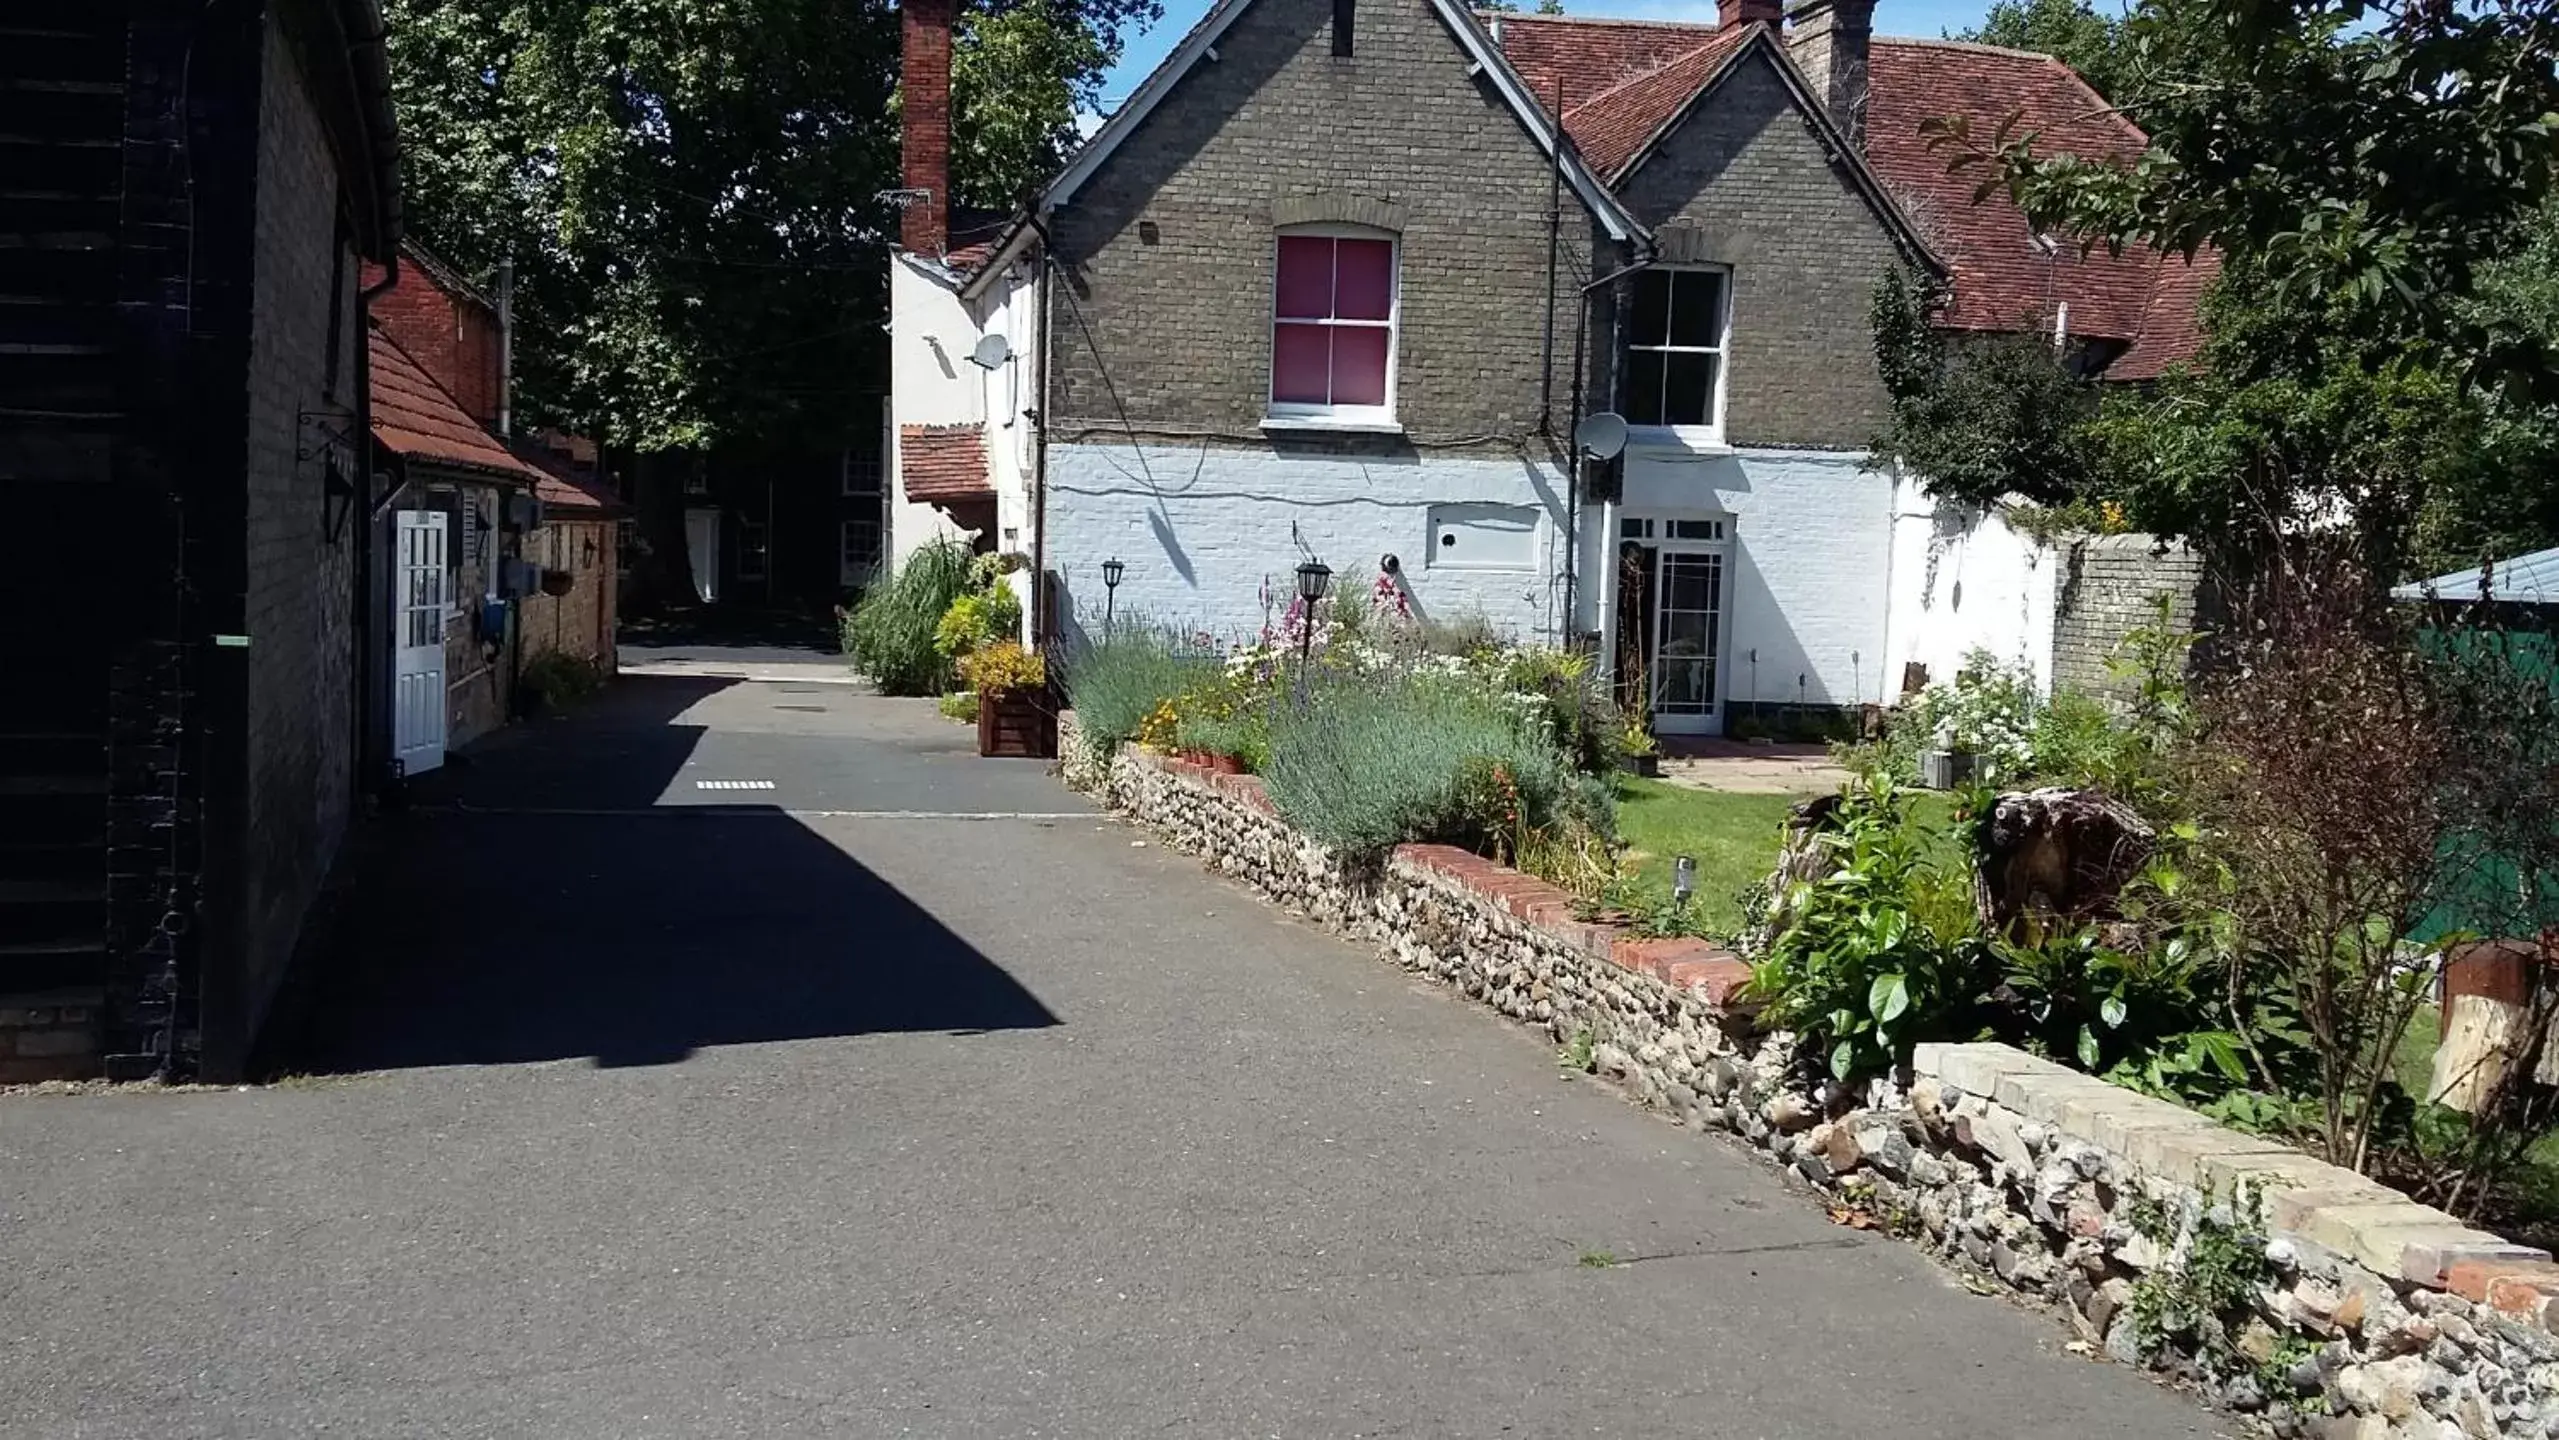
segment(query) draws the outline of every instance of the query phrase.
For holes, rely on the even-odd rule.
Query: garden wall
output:
[[[2091,1353],[2165,1370],[2277,1433],[2383,1440],[2559,1436],[2559,1265],[2335,1166],[1999,1044],[1922,1045],[1903,1080],[1844,1089],[1794,1067],[1787,1036],[1760,1033],[1736,995],[1747,967],[1702,941],[1648,941],[1578,919],[1562,890],[1448,846],[1403,846],[1377,868],[1347,869],[1282,823],[1257,782],[1129,748],[1106,757],[1084,742],[1069,718],[1061,736],[1066,778],[1237,879],[1540,1031],[1673,1124],[1734,1135],[1828,1198],[1845,1221],[1903,1236],[1990,1283],[2060,1308]]]

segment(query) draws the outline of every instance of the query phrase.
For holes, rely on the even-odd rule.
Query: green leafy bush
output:
[[[611,677],[597,662],[560,651],[545,651],[525,663],[518,682],[544,705],[555,706],[573,702],[599,690]]]
[[[1969,875],[1942,862],[1933,827],[1913,815],[1907,796],[1886,779],[1852,785],[1843,795],[1834,827],[1813,840],[1828,852],[1828,870],[1788,898],[1789,924],[1755,966],[1750,991],[1766,1003],[1770,1021],[1797,1032],[1839,1078],[1880,1071],[1906,1058],[1911,1046],[1923,1040],[1973,1037],[1984,1029],[1986,998],[1998,980],[1996,963],[1976,933]]]
[[[891,579],[872,588],[844,620],[844,647],[858,669],[891,695],[937,695],[948,686],[953,675],[950,657],[935,644],[941,618],[970,586],[971,558],[967,546],[958,540],[933,543],[917,550]]]
[[[1521,831],[1545,831],[1566,812],[1569,771],[1557,751],[1523,722],[1516,710],[1484,692],[1434,676],[1381,676],[1320,679],[1302,704],[1282,705],[1272,717],[1270,762],[1264,774],[1270,797],[1290,824],[1341,854],[1371,858],[1400,842],[1428,840],[1514,852]]]
[[[1136,737],[1148,716],[1165,703],[1221,677],[1222,665],[1215,657],[1199,653],[1171,631],[1134,619],[1122,622],[1110,637],[1079,650],[1065,669],[1065,689],[1084,734],[1107,749]]]
[[[962,690],[943,694],[937,702],[937,709],[944,717],[957,721],[974,724],[978,713],[978,698],[976,692],[971,690]]]
[[[1022,612],[1018,598],[1000,580],[983,588],[964,593],[951,602],[935,628],[935,648],[943,655],[954,659],[998,642],[1018,638],[1021,628]]]

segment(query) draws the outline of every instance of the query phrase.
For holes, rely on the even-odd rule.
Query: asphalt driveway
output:
[[[374,883],[288,1082],[244,1091],[0,1097],[0,1437],[1560,1436],[2197,1437],[2224,1427],[2133,1373],[2067,1355],[2055,1323],[1967,1293],[1902,1244],[1837,1227],[1743,1153],[1650,1119],[1589,1080],[1561,1080],[1549,1047],[1216,880],[1069,794],[1035,762],[982,761],[929,707],[832,686],[630,679],[581,713],[513,731],[382,822]]]

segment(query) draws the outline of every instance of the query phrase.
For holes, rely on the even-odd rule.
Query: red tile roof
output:
[[[2042,132],[2039,154],[2071,153],[2095,159],[2129,160],[2145,147],[2143,132],[2109,108],[2070,68],[2050,56],[1968,43],[1876,37],[1871,47],[1867,158],[1953,271],[1953,300],[1941,323],[1956,329],[2047,330],[2060,303],[2068,303],[2070,332],[2130,342],[2141,334],[2159,258],[2144,248],[2111,255],[2103,246],[2085,254],[2066,236],[2051,250],[2038,246],[2026,217],[2003,192],[1974,203],[1981,172],[1949,173],[1950,154],[1930,150],[1922,125],[1948,115],[1968,118],[1975,140],[1986,143],[2006,116],[2021,111],[2018,127]]]
[[[1659,70],[1711,41],[1718,33],[1713,25],[1676,22],[1567,18],[1485,11],[1478,18],[1495,33],[1505,54],[1541,103],[1554,108],[1562,84],[1562,111],[1568,114],[1619,84],[1650,71]]]
[[[545,478],[542,472],[508,451],[500,441],[472,419],[456,398],[378,327],[368,332],[373,436],[381,444],[409,459],[473,470],[500,481],[530,486]]]
[[[1639,72],[1564,112],[1565,129],[1590,163],[1605,179],[1615,182],[1645,144],[1716,74],[1752,31],[1752,26],[1706,32],[1708,39],[1655,68]]]
[[[2143,330],[2131,348],[2105,371],[2108,377],[2125,380],[2153,380],[2173,364],[2192,359],[2203,342],[2200,308],[2204,293],[2221,272],[2221,255],[2215,250],[2200,251],[2191,263],[2176,254],[2161,255]]]
[[[902,425],[900,432],[900,468],[904,496],[909,501],[940,502],[992,498],[993,490],[981,428],[973,424],[941,426]]]
[[[2071,333],[2117,341],[2131,347],[2108,373],[2113,378],[2144,379],[2191,355],[2198,341],[2193,304],[2218,266],[2208,259],[2193,267],[2141,247],[2082,255],[2067,239],[2050,255],[2036,245],[2024,215],[2003,192],[1974,203],[1977,173],[1949,174],[1949,156],[1928,149],[1921,123],[1941,116],[1967,116],[1976,137],[1986,139],[2012,111],[2023,110],[2019,125],[2044,132],[2042,150],[2121,160],[2141,152],[2143,132],[2107,107],[2071,69],[2049,56],[1970,43],[1878,37],[1872,40],[1866,158],[1922,237],[1951,270],[1954,299],[1940,323],[1955,329],[2048,331],[2058,304],[2068,303]],[[1712,80],[1745,28],[1723,31],[1706,24],[1570,19],[1502,13],[1483,16],[1538,97],[1551,105],[1561,84],[1566,127],[1591,163],[1612,179],[1696,87]]]

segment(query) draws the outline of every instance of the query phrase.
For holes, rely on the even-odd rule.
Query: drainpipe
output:
[[[1049,440],[1051,309],[1057,276],[1051,235],[1036,214],[1028,220],[1040,237],[1040,259],[1033,269],[1034,281],[1039,287],[1033,348],[1038,370],[1034,391],[1039,405],[1032,417],[1033,449],[1032,483],[1033,497],[1033,648],[1045,649],[1057,619],[1051,613],[1051,588],[1046,561],[1046,478]]]
[[[514,267],[511,253],[498,263],[496,274],[496,301],[499,336],[499,350],[496,405],[496,429],[500,439],[511,439],[512,335],[512,304],[514,292]]]

